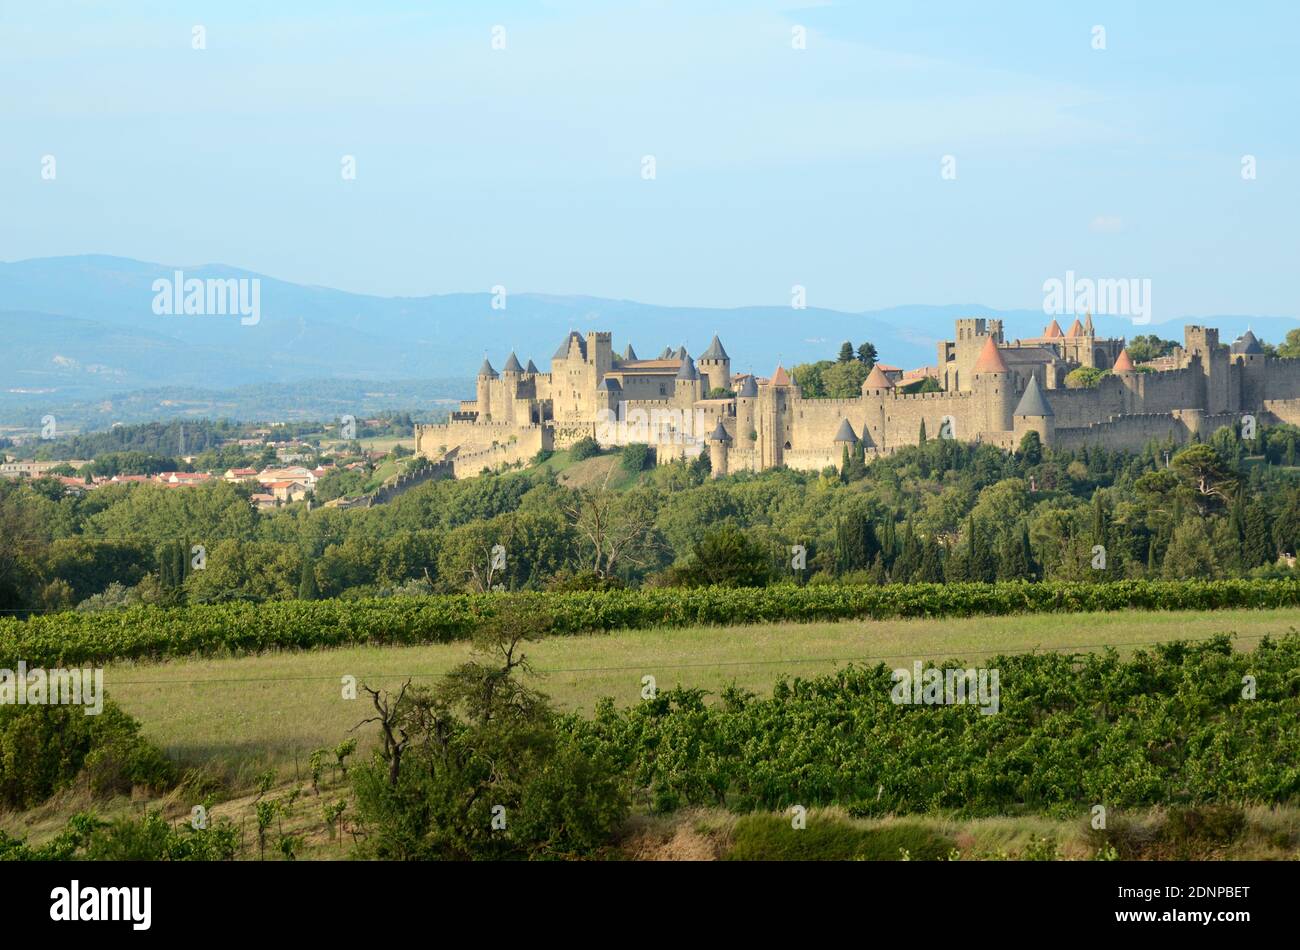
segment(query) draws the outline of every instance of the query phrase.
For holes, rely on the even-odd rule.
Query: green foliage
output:
[[[630,770],[636,791],[660,810],[725,802],[740,811],[839,805],[858,817],[950,810],[975,815],[1028,811],[1066,816],[1079,814],[1088,802],[1106,802],[1109,808],[1138,808],[1157,804],[1296,803],[1300,796],[1294,763],[1300,760],[1300,698],[1292,684],[1300,658],[1300,633],[1262,642],[1251,655],[1233,651],[1228,636],[1197,644],[1171,643],[1122,661],[1114,651],[1080,656],[1045,654],[980,658],[980,664],[1000,672],[1000,711],[986,716],[974,704],[914,705],[893,702],[894,676],[887,665],[855,666],[810,679],[780,680],[769,699],[728,691],[718,703],[706,704],[699,690],[673,689],[625,710],[604,702],[593,720],[572,722],[575,732]],[[1257,697],[1244,699],[1240,683],[1248,673],[1258,681]],[[816,825],[810,818],[807,829],[788,836],[792,846]]]
[[[1143,610],[1267,609],[1300,605],[1300,579],[1284,578],[1201,581],[1118,580],[1110,583],[1066,582],[972,584],[916,583],[792,586],[734,589],[718,587],[624,589],[551,593],[465,594],[431,597],[187,605],[181,608],[134,607],[118,613],[70,613],[36,616],[28,619],[0,618],[0,667],[15,668],[19,659],[45,666],[216,653],[240,654],[365,644],[390,645],[447,642],[469,638],[506,604],[535,603],[547,614],[549,628],[558,633],[714,625],[919,617],[964,617],[1038,613]],[[768,553],[754,544],[752,570],[769,569]],[[900,553],[892,570],[898,575],[919,568],[919,550],[910,569]]]
[[[107,452],[95,457],[94,461],[82,467],[81,473],[96,476],[111,477],[121,475],[151,475],[166,471],[180,471],[182,467],[176,458],[151,455],[145,452],[135,451]]]
[[[311,601],[319,598],[319,591],[316,578],[314,565],[310,559],[304,558],[302,562],[298,596],[298,600]]]
[[[107,699],[99,715],[87,715],[82,705],[0,705],[0,804],[17,809],[34,807],[82,777],[95,795],[129,792],[134,785],[161,790],[175,783],[175,770],[159,750],[140,736],[138,723]]]
[[[1027,465],[1037,465],[1041,463],[1043,455],[1043,447],[1038,431],[1029,430],[1022,438],[1019,445],[1019,453]]]
[[[1300,328],[1287,331],[1285,341],[1277,346],[1276,355],[1283,358],[1300,358]]]
[[[627,814],[628,803],[622,778],[604,752],[583,744],[571,731],[558,728],[560,721],[543,696],[520,682],[514,673],[530,669],[521,647],[547,631],[547,618],[532,605],[520,603],[500,613],[475,636],[473,659],[452,670],[431,688],[405,686],[395,695],[369,690],[381,739],[377,753],[353,772],[358,818],[368,834],[366,853],[383,859],[550,858],[590,854],[605,845]]]
[[[791,369],[790,374],[798,385],[803,398],[825,398],[827,394],[823,378],[825,372],[836,365],[833,361],[826,360],[813,363],[799,364]]]
[[[869,372],[868,366],[854,360],[849,362],[839,363],[825,370],[822,375],[826,398],[848,399],[858,397]]]
[[[654,456],[653,451],[649,445],[641,443],[631,443],[623,447],[621,458],[621,464],[624,470],[633,473],[639,473],[652,465]]]
[[[600,454],[601,448],[594,438],[589,437],[585,437],[573,443],[569,450],[570,457],[575,462],[582,461]]]
[[[765,550],[746,536],[744,532],[731,526],[725,526],[708,532],[694,547],[688,563],[672,570],[672,582],[689,587],[719,586],[724,587],[757,587],[766,584],[771,574],[770,558]]]
[[[1147,362],[1156,358],[1170,355],[1178,344],[1174,341],[1162,339],[1153,333],[1146,335],[1138,335],[1128,342],[1126,347],[1130,357],[1135,363]]]
[[[1067,374],[1065,378],[1065,384],[1067,388],[1075,389],[1084,388],[1096,388],[1103,377],[1110,374],[1110,370],[1102,370],[1095,367],[1088,367],[1084,366],[1076,369]]]
[[[29,861],[69,860],[86,861],[206,861],[233,860],[239,847],[239,828],[226,821],[217,822],[206,828],[197,829],[188,824],[174,825],[152,810],[140,818],[121,818],[111,822],[102,822],[92,813],[81,813],[70,819],[66,828],[46,845],[36,848],[0,832],[0,860]]]

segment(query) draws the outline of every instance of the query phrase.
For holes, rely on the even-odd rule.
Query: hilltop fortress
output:
[[[1300,360],[1269,357],[1250,331],[1230,346],[1220,344],[1216,328],[1185,326],[1184,342],[1168,356],[1139,367],[1129,357],[1123,339],[1097,338],[1090,317],[1064,333],[1054,319],[1039,338],[1005,341],[1000,319],[957,319],[955,339],[938,343],[937,365],[919,372],[937,380],[942,391],[908,393],[896,374],[875,366],[854,398],[804,398],[796,381],[780,365],[768,379],[732,373],[730,358],[717,336],[698,358],[668,347],[652,359],[640,359],[630,345],[618,356],[608,332],[570,333],[551,358],[549,373],[511,354],[498,373],[486,358],[478,373],[476,399],[464,401],[445,424],[416,426],[417,453],[462,477],[533,458],[538,451],[564,448],[588,436],[606,447],[641,442],[653,446],[660,464],[709,452],[714,475],[778,467],[813,470],[840,465],[844,447],[862,444],[867,460],[919,442],[923,433],[1015,449],[1028,431],[1036,431],[1045,445],[1070,448],[1090,445],[1137,450],[1153,439],[1184,442],[1253,413],[1259,423],[1300,422]],[[1110,371],[1091,388],[1066,388],[1065,375],[1081,366]]]

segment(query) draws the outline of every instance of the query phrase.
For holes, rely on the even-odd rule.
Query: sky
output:
[[[1300,315],[1295,274],[1300,213],[1300,4],[1289,2],[879,2],[440,2],[64,2],[0,0],[0,261],[95,252],[179,265],[219,262],[297,282],[392,296],[491,290],[592,295],[661,304],[723,307],[788,303],[797,284],[811,306],[856,311],[919,303],[1039,308],[1051,278],[1149,279],[1154,321],[1219,314]]]

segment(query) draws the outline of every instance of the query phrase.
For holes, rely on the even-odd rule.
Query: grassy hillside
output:
[[[1043,650],[1080,653],[1113,647],[1125,655],[1140,645],[1233,632],[1241,649],[1251,650],[1265,635],[1277,636],[1300,624],[1300,607],[1271,610],[1140,612],[761,625],[617,631],[609,635],[550,638],[527,645],[535,672],[525,681],[549,694],[560,708],[588,713],[600,697],[609,696],[622,706],[639,700],[643,676],[653,675],[660,690],[680,684],[705,689],[715,694],[732,682],[765,696],[778,676],[811,676],[851,662],[905,666],[916,659],[958,658],[976,662],[993,655]],[[369,711],[364,699],[342,701],[340,681],[345,674],[374,687],[395,688],[407,678],[428,682],[467,658],[468,643],[412,647],[365,647],[232,658],[194,658],[158,663],[116,663],[105,670],[106,691],[143,724],[145,734],[188,765],[208,764],[227,774],[247,777],[270,766],[288,778],[301,769],[311,749],[338,744]]]

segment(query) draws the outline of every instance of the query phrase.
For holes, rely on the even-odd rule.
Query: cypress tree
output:
[[[298,599],[303,600],[314,600],[319,599],[319,591],[315,576],[313,560],[305,556],[302,561]]]
[[[919,431],[919,445],[924,446],[927,440],[927,434],[925,420],[922,418]]]
[[[853,456],[852,469],[852,478],[855,480],[865,478],[867,474],[865,455],[865,444],[860,440],[855,444]]]
[[[884,585],[887,581],[883,558],[878,551],[872,564],[870,575],[870,583],[877,585]]]
[[[1004,545],[1003,556],[997,566],[998,580],[1034,580],[1036,569],[1032,554],[1027,523],[1022,521],[1018,528],[1008,532]]]
[[[1251,569],[1272,563],[1277,555],[1272,542],[1268,516],[1262,504],[1254,501],[1245,507],[1244,524],[1244,540],[1242,550],[1243,567]]]
[[[897,554],[897,547],[896,526],[892,514],[886,516],[880,536],[881,553],[887,569],[892,565]]]
[[[1244,489],[1239,485],[1229,509],[1229,524],[1239,546],[1245,537],[1245,514]]]
[[[1108,543],[1107,520],[1100,490],[1094,490],[1093,501],[1093,517],[1092,534],[1093,544],[1105,547]]]
[[[914,577],[915,582],[932,583],[942,583],[943,576],[942,558],[937,541],[931,537],[923,541],[919,566]]]
[[[911,519],[909,518],[904,529],[900,551],[895,560],[891,573],[891,578],[896,581],[903,582],[911,580],[918,569],[921,557],[921,552]]]
[[[991,544],[980,540],[974,519],[971,515],[968,520],[970,576],[971,580],[981,582],[991,582],[996,579],[997,563]]]

